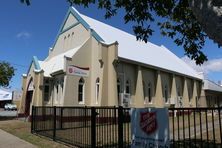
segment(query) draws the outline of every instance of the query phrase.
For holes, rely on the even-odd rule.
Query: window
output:
[[[142,82],[143,86],[143,91],[144,97],[144,101],[146,101],[146,86],[144,81]]]
[[[152,89],[150,81],[148,84],[148,102],[151,103],[152,101],[152,90],[151,92]]]
[[[57,102],[59,99],[59,82],[60,81],[56,80],[55,85],[55,96]]]
[[[117,80],[117,96],[119,104],[121,100],[121,93],[120,95],[121,91],[121,83],[119,77]]]
[[[63,94],[64,82],[64,78],[63,76],[60,80],[61,90],[62,94]]]
[[[100,84],[99,79],[98,77],[96,80],[96,105],[98,103],[99,95],[99,82]]]
[[[119,78],[117,80],[117,94],[118,96],[121,92],[121,86]]]
[[[167,85],[165,85],[164,90],[164,95],[165,103],[168,103],[168,89]]]
[[[177,96],[181,96],[180,90],[180,86],[177,86]]]
[[[83,103],[84,101],[84,80],[82,77],[79,81],[78,90],[78,101],[79,103]]]
[[[192,98],[192,91],[191,86],[188,86],[188,94],[189,102],[191,102]]]
[[[44,101],[49,101],[49,80],[47,79],[45,79],[44,84]]]
[[[126,87],[125,92],[126,94],[130,94],[130,81],[128,79],[126,82]]]

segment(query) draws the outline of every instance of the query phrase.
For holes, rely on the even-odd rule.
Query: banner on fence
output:
[[[131,127],[132,139],[132,143],[131,148],[142,148],[140,147],[147,148],[161,147],[165,148],[170,147],[169,132],[169,117],[168,110],[165,108],[134,108],[132,111],[131,121],[132,125]]]

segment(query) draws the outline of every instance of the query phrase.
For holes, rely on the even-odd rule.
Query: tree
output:
[[[11,79],[14,75],[14,72],[15,70],[9,63],[5,62],[0,62],[0,86],[6,87],[8,86]]]
[[[201,64],[205,61],[207,61],[207,57],[201,50],[204,45],[207,35],[203,29],[203,24],[201,25],[195,17],[191,8],[189,5],[189,2],[194,0],[97,0],[67,0],[70,4],[82,5],[87,8],[91,4],[97,4],[99,9],[106,9],[105,18],[109,18],[117,14],[117,13],[120,8],[125,10],[125,15],[124,17],[125,23],[133,22],[133,30],[138,40],[142,40],[147,42],[149,37],[153,34],[154,31],[151,27],[150,23],[154,22],[158,25],[162,35],[172,38],[177,45],[183,47],[185,51],[185,55],[196,61],[196,64]],[[30,6],[30,0],[22,0],[20,1]]]

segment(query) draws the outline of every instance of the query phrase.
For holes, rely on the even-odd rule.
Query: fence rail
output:
[[[38,107],[32,106],[32,118],[31,132],[48,137],[56,141],[61,141],[79,147],[130,147],[131,143],[131,123],[130,108],[116,107]],[[221,147],[222,138],[221,123],[221,112],[222,108],[169,108],[169,123],[171,146],[172,147]]]

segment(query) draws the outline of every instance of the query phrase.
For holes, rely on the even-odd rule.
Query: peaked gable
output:
[[[68,18],[67,16],[66,20],[63,25],[61,32],[63,32],[67,30],[79,22],[78,21],[72,14],[73,13],[69,13]]]
[[[98,41],[100,42],[104,42],[104,41],[100,35],[92,28],[90,26],[82,17],[80,13],[73,7],[70,7],[65,17],[65,19],[64,19],[62,24],[61,25],[55,40],[52,47],[53,47],[52,49],[54,48],[57,41],[60,35],[65,32],[79,24],[83,25],[85,29],[89,31],[89,30],[91,31],[91,35]]]

